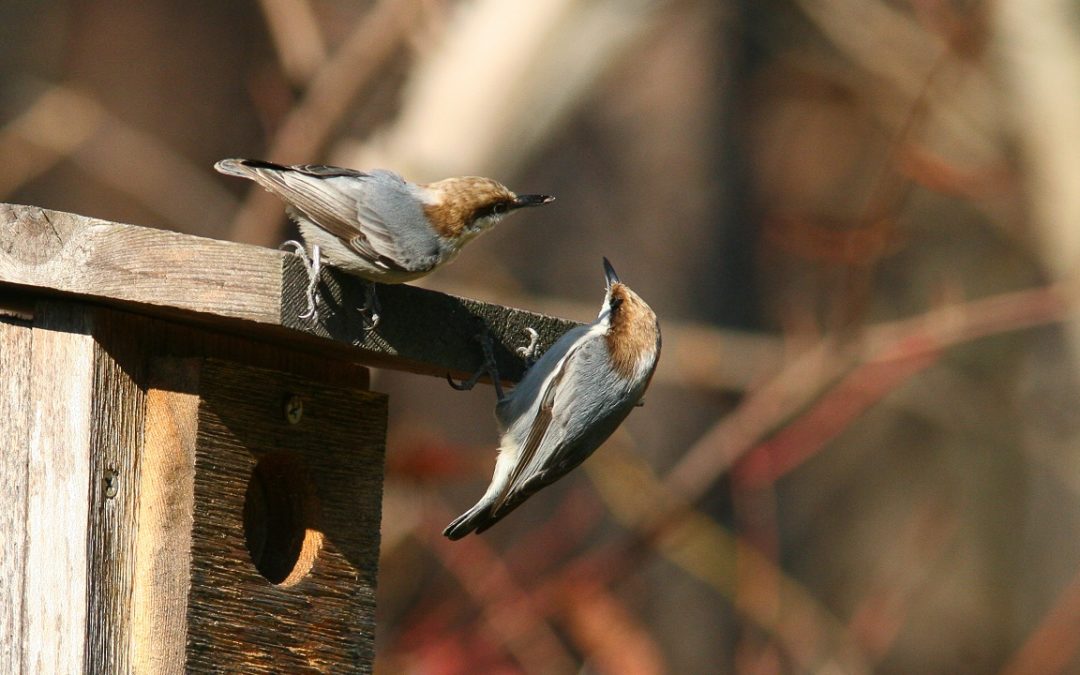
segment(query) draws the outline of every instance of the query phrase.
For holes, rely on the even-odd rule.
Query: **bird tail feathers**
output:
[[[443,534],[451,540],[458,540],[480,527],[487,524],[491,516],[491,510],[494,502],[486,497],[453,521],[444,529]]]
[[[255,160],[232,158],[218,161],[214,166],[217,171],[224,174],[245,178],[253,179],[257,174],[256,169],[286,170],[288,167],[260,160]]]

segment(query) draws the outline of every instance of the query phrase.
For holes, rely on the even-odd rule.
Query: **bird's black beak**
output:
[[[554,197],[548,195],[531,194],[527,195],[520,195],[516,196],[512,203],[513,208],[532,207],[539,206],[554,201]]]
[[[611,264],[605,256],[603,260],[606,282],[606,286],[609,290],[613,284],[620,283],[618,276]]]

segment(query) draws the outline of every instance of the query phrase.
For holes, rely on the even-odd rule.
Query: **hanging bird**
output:
[[[567,331],[526,373],[518,385],[497,402],[496,415],[502,436],[491,485],[478,503],[451,523],[443,533],[453,541],[474,531],[480,533],[492,526],[540,489],[549,485],[583,462],[608,438],[642,398],[657,364],[661,345],[660,328],[654,311],[633,291],[621,282],[605,257],[606,294],[596,322]]]

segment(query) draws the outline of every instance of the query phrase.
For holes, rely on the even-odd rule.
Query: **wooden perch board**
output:
[[[305,321],[298,318],[305,308],[306,273],[299,257],[281,251],[119,223],[27,206],[0,203],[0,304],[19,305],[20,289],[76,297],[145,314],[196,323],[227,332],[288,342],[294,348],[322,352],[328,349],[366,365],[442,376],[448,372],[460,377],[474,372],[482,363],[482,353],[475,336],[486,326],[491,335],[501,379],[511,382],[520,379],[526,365],[514,350],[527,342],[526,326],[539,332],[538,353],[544,350],[575,323],[521,310],[466,299],[406,285],[377,285],[383,320],[375,331],[364,332],[357,308],[364,304],[366,282],[335,270],[323,269],[318,320]]]

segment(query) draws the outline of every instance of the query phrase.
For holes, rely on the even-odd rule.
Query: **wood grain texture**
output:
[[[369,379],[366,368],[283,349],[271,344],[100,307],[86,307],[96,345],[90,482],[93,502],[89,520],[89,559],[90,579],[87,666],[89,672],[175,673],[195,669],[189,658],[189,638],[201,635],[189,628],[189,610],[201,596],[193,582],[193,525],[226,506],[211,492],[195,503],[195,463],[202,425],[199,417],[204,357],[217,356],[238,360],[231,368],[252,364],[313,376],[324,386],[365,389]],[[251,471],[242,475],[218,476],[204,480],[232,481],[243,495]],[[283,419],[279,400],[272,416],[250,422],[278,427]],[[202,450],[204,466],[216,464],[213,447]],[[247,662],[237,656],[230,669],[247,670]],[[218,539],[221,532],[201,529],[209,539]],[[251,568],[251,557],[245,549],[240,562]],[[368,534],[377,544],[378,520]],[[373,428],[385,435],[385,417]],[[274,651],[274,662],[287,663],[279,652]],[[326,449],[346,447],[329,441]],[[243,502],[231,515],[243,514]],[[302,624],[305,612],[292,619]],[[218,611],[209,605],[207,618]]]
[[[29,407],[31,360],[31,327],[20,322],[5,320],[0,322],[0,673],[23,673],[21,652],[22,636],[22,611],[27,505],[27,485],[29,430]]]
[[[383,448],[386,421],[385,398],[365,391],[369,373],[361,366],[290,352],[274,345],[105,308],[48,301],[34,310],[37,324],[27,337],[27,374],[49,432],[26,431],[39,439],[30,461],[31,509],[28,563],[39,575],[28,583],[22,602],[40,615],[25,622],[23,649],[44,672],[176,673],[191,670],[249,670],[260,663],[271,670],[341,669],[342,663],[370,667],[373,656],[373,591],[377,560]],[[328,545],[308,579],[287,590],[269,584],[254,568],[241,528],[223,537],[222,522],[242,520],[245,495],[256,459],[270,449],[297,451],[317,485],[328,543],[336,543],[349,557]],[[269,600],[262,634],[248,626],[219,642],[219,618],[244,616],[249,604],[221,605],[213,595],[240,591],[249,600],[267,590],[285,595],[288,601]],[[249,364],[279,366],[286,371],[260,369],[238,363],[213,361],[210,373],[237,372],[237,403],[215,398],[217,378],[205,376],[207,356],[227,356]],[[285,388],[308,399],[307,419],[299,426],[285,425],[282,404]],[[46,619],[55,621],[61,605],[65,611],[64,639],[41,640]],[[290,636],[306,642],[305,658],[293,657],[273,645],[289,643]],[[228,560],[199,549],[198,544],[233,543]],[[51,502],[33,500],[37,483],[47,484]],[[36,605],[47,586],[56,602]],[[196,491],[196,457],[200,462],[200,484],[211,487]],[[231,461],[241,470],[221,473],[217,469]],[[66,484],[66,502],[55,497],[62,488],[51,483]],[[231,438],[233,443],[223,447],[210,439]],[[333,641],[317,637],[332,627]],[[246,414],[255,401],[259,415]]]
[[[77,306],[47,305],[39,311],[32,333],[30,391],[27,402],[30,424],[27,483],[26,540],[22,638],[23,672],[60,673],[80,673],[84,666],[87,608],[87,521],[88,517],[91,416],[94,376],[94,343],[86,316]]]
[[[87,522],[89,593],[87,599],[87,633],[86,672],[132,673],[134,646],[132,627],[133,582],[136,571],[136,537],[139,525],[137,518],[140,489],[140,469],[145,402],[143,363],[145,347],[137,332],[138,319],[122,313],[89,307],[84,310],[91,318],[91,331],[95,344],[92,372],[93,378],[89,464],[90,507]]]
[[[34,207],[0,204],[0,279],[14,284],[147,305],[209,312],[221,317],[237,318],[255,322],[276,323],[279,314],[280,276],[274,272],[280,268],[281,253],[270,249],[229,243],[156,229],[132,226]]]
[[[144,444],[139,466],[140,484],[135,556],[137,560],[133,585],[132,623],[134,643],[133,671],[140,674],[157,675],[179,674],[185,671],[187,633],[186,612],[189,594],[191,562],[191,534],[194,515],[194,472],[199,400],[197,394],[187,393],[197,389],[199,360],[162,359],[155,362],[150,372],[146,406]]]
[[[280,346],[101,307],[48,300],[35,305],[33,326],[6,318],[0,322],[0,437],[8,442],[0,459],[3,487],[0,630],[0,672],[115,672],[120,673],[370,671],[373,659],[374,605],[386,420],[386,397],[366,391],[368,371],[359,365],[297,353]],[[283,485],[311,487],[302,527],[321,548],[304,549],[312,564],[278,585],[261,575],[253,559],[250,523],[245,523],[245,499],[256,467],[267,457],[291,457]],[[305,402],[300,424],[286,422],[283,400],[294,393]],[[270,550],[286,541],[266,526],[258,545]],[[281,485],[258,484],[267,500]],[[242,364],[205,358],[224,355]]]
[[[374,593],[378,553],[387,399],[382,395],[357,389],[328,386],[317,380],[208,359],[199,376],[200,406],[196,448],[191,583],[188,612],[187,669],[195,671],[258,672],[370,672],[374,660]],[[302,519],[292,521],[303,537],[313,536],[323,542],[309,573],[292,586],[274,585],[256,569],[244,529],[245,499],[256,464],[286,457],[297,468],[281,477],[286,487],[269,483],[266,490],[283,489],[305,497]],[[283,413],[283,402],[294,394],[304,402],[300,424],[289,424]],[[270,540],[259,538],[254,550]]]
[[[289,348],[266,339],[254,339],[232,333],[137,315],[129,312],[117,312],[129,318],[128,325],[144,346],[146,358],[170,357],[175,359],[211,357],[257,367],[269,368],[304,375],[318,375],[324,383],[348,387],[368,388],[370,379],[370,370],[348,358],[341,359],[342,352],[330,349],[308,351]]]
[[[459,377],[473,372],[481,362],[481,352],[473,337],[486,325],[492,337],[501,378],[512,383],[522,376],[525,364],[514,350],[525,343],[525,325],[539,331],[541,352],[575,323],[520,310],[478,302],[405,285],[378,286],[383,320],[376,332],[364,334],[356,308],[364,304],[366,282],[329,268],[324,274],[318,320],[301,321],[307,276],[298,257],[280,251],[110,222],[27,206],[0,204],[0,290],[30,289],[85,298],[155,316],[173,318],[227,332],[266,339],[301,350],[324,353],[370,365],[442,376],[448,371]]]

